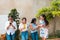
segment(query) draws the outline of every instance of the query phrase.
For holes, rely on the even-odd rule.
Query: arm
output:
[[[22,24],[19,25],[19,30],[21,31],[25,28],[22,28]]]
[[[8,25],[7,27],[7,31],[8,30],[11,25]]]
[[[46,25],[38,24],[36,29],[38,29],[45,26]]]
[[[11,24],[14,29],[17,30],[17,25],[15,21],[14,24]]]
[[[5,25],[5,30],[8,30],[11,25],[7,25],[9,24],[7,22]]]
[[[32,24],[30,24],[30,28],[31,30],[35,30],[32,26]]]
[[[14,25],[11,26],[15,29],[16,29]]]

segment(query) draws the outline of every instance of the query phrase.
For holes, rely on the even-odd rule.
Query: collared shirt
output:
[[[13,21],[12,25],[16,28],[14,29],[11,25],[8,30],[7,27],[9,26],[10,22],[8,20],[5,25],[5,29],[8,35],[11,35],[9,34],[13,35],[17,29],[17,25],[15,21]]]
[[[20,23],[20,25],[19,25],[19,31],[20,29],[23,29],[21,32],[25,32],[25,31],[28,31],[28,25],[27,24]],[[24,29],[23,28],[24,28]]]

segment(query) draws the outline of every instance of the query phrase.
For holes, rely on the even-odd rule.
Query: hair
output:
[[[44,14],[40,15],[44,18],[45,24],[46,26],[49,25],[48,19],[47,21],[45,14],[44,16]]]
[[[26,22],[28,20],[24,17],[21,19],[24,20],[24,18]]]
[[[9,22],[9,17],[11,17],[14,21],[13,16],[8,16],[8,20]]]
[[[8,16],[9,19],[9,17],[13,18],[13,16]]]
[[[31,21],[31,23],[34,23],[36,20],[36,18],[33,18]]]

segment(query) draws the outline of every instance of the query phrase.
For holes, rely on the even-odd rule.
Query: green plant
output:
[[[60,38],[60,30],[56,30],[55,35],[51,34],[53,33],[49,34],[49,38],[47,39],[59,38]]]
[[[52,14],[54,18],[54,23],[53,32],[55,36],[55,30],[56,32],[55,28],[56,30],[56,17],[60,17],[60,0],[53,0],[51,3],[52,11],[51,9],[52,13]]]
[[[19,33],[20,33],[18,29],[19,25],[17,24],[19,24],[19,20],[16,19],[19,19],[19,14],[16,9],[12,9],[8,16],[12,16],[14,21],[16,21],[17,25],[17,29],[15,33],[16,34],[15,39],[15,40],[19,40]]]
[[[52,8],[57,11],[60,11],[60,0],[53,0],[51,3]]]
[[[55,34],[59,39],[60,37],[60,30],[56,30]]]
[[[17,15],[18,13],[16,9],[12,9],[8,16],[13,16],[13,17],[14,22],[16,18],[17,20]]]
[[[38,19],[41,14],[45,14],[47,18],[47,20],[49,20],[53,18],[53,14],[52,16],[51,12],[52,14],[51,9],[50,7],[44,7],[46,8],[39,9],[37,14],[35,15]]]
[[[53,32],[55,36],[56,23],[56,17],[60,17],[60,0],[52,0],[51,5],[50,7],[46,7],[38,10],[38,13],[35,15],[38,19],[41,14],[45,14],[47,18],[47,19],[49,22],[52,18],[54,21],[54,23]]]

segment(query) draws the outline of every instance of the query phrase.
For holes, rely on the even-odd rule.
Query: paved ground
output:
[[[54,39],[46,39],[49,40],[60,40],[60,38],[56,38]]]

